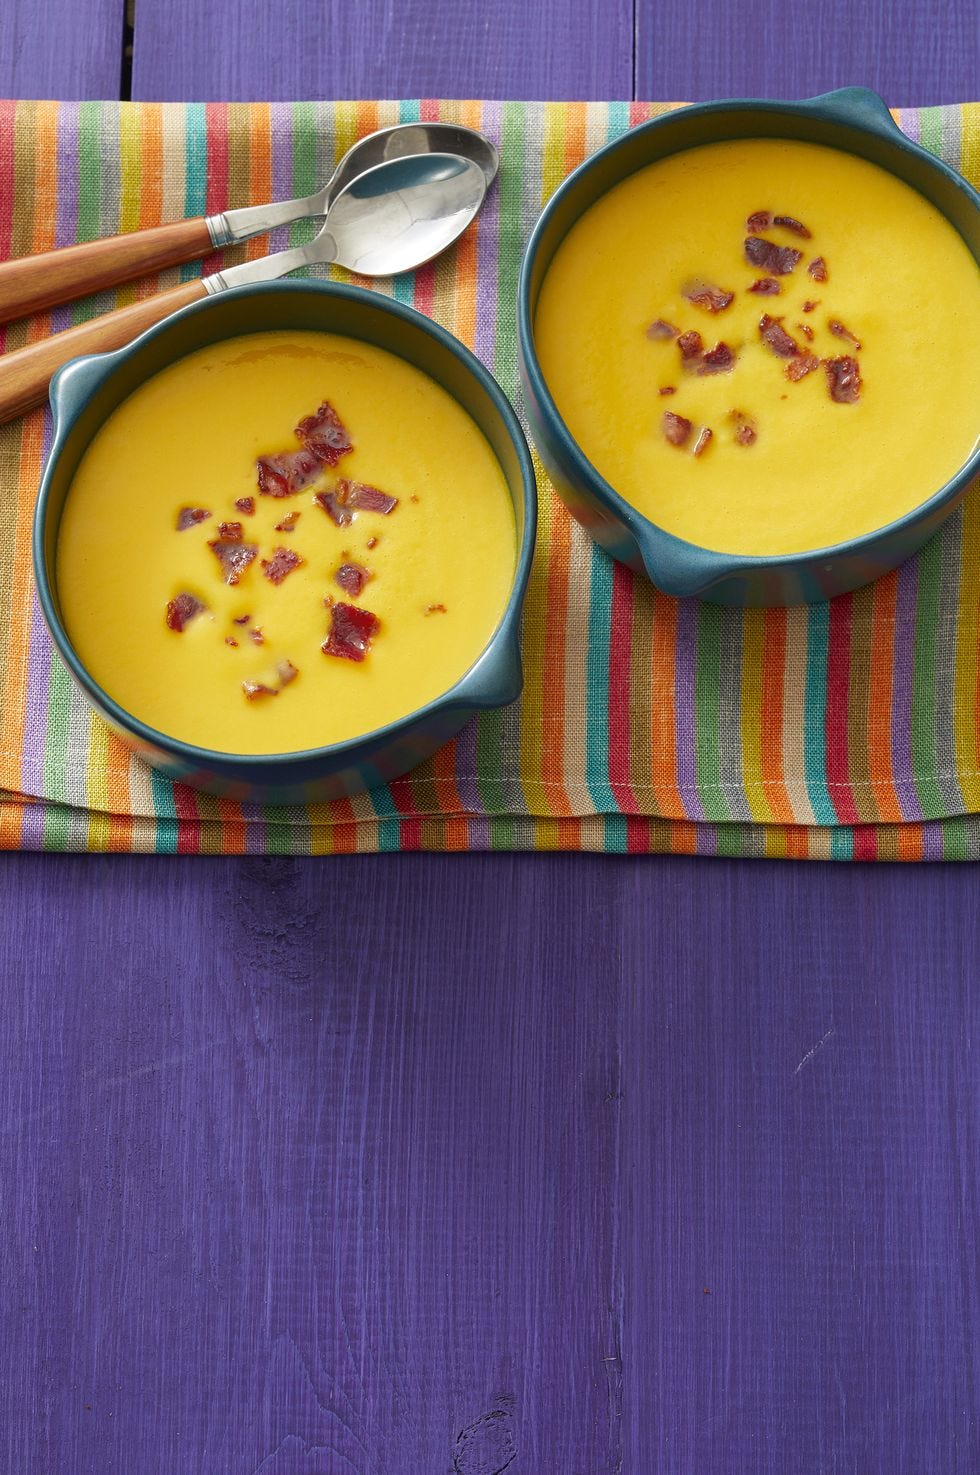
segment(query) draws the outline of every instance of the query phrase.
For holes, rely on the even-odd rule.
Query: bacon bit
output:
[[[228,541],[237,542],[241,542],[243,535],[243,527],[241,522],[235,521],[229,521],[220,523],[218,531],[220,538]]]
[[[749,263],[779,277],[791,273],[802,258],[802,253],[794,248],[782,246],[751,234],[744,242],[744,254]]]
[[[664,319],[657,319],[649,325],[645,332],[648,339],[672,339],[678,336],[679,330]]]
[[[726,343],[720,341],[714,348],[704,354],[697,373],[702,376],[732,370],[736,361],[736,356]]]
[[[690,330],[679,336],[677,340],[682,359],[686,361],[700,356],[703,349],[703,340],[698,330]]]
[[[800,221],[787,215],[774,215],[772,222],[773,226],[778,226],[802,238],[810,239],[812,235],[811,231]]]
[[[810,277],[814,280],[823,283],[829,279],[829,272],[825,261],[822,256],[818,256],[808,264],[807,271]]]
[[[234,648],[238,648],[239,642],[233,635],[227,635],[225,638],[225,644]]]
[[[183,531],[208,519],[212,516],[211,512],[202,508],[182,507],[177,514],[176,531]]]
[[[233,619],[233,624],[245,626],[249,624],[251,619],[250,614],[245,614],[241,616]]]
[[[663,386],[659,388],[658,392],[660,396],[668,396],[676,393],[676,388],[673,386],[667,385],[669,386]]]
[[[247,568],[258,554],[258,545],[224,540],[210,540],[208,546],[215,554],[222,568],[225,584],[236,585]]]
[[[258,485],[260,493],[276,498],[282,498],[298,492],[317,478],[322,472],[321,464],[313,450],[304,448],[293,452],[284,452],[259,458],[257,462]]]
[[[773,222],[773,217],[771,211],[761,210],[749,215],[746,221],[746,229],[749,233],[754,235],[761,231],[769,228]]]
[[[693,455],[696,457],[700,456],[707,447],[713,437],[713,433],[710,428],[705,426],[700,430],[693,449]]]
[[[370,485],[340,478],[332,492],[314,494],[314,500],[331,518],[337,526],[347,526],[353,521],[354,509],[377,512],[387,516],[397,505],[398,499]]]
[[[314,414],[303,419],[295,428],[296,435],[321,464],[332,467],[345,455],[353,449],[353,443],[347,430],[329,402],[323,401]]]
[[[373,536],[367,540],[366,546],[368,550],[371,550],[378,545],[379,540],[377,536]]]
[[[341,502],[336,491],[331,492],[322,492],[314,494],[314,502],[321,507],[338,527],[344,527],[353,522],[354,516],[353,510]]]
[[[827,376],[831,399],[838,403],[856,403],[860,397],[861,381],[858,361],[849,354],[831,359],[824,359],[823,363]]]
[[[835,336],[851,343],[855,349],[860,350],[862,345],[859,339],[839,320],[831,318],[828,322],[828,327],[831,333]]]
[[[814,338],[814,332],[811,326],[805,323],[798,322],[794,325],[801,331],[808,341],[812,341]]]
[[[687,284],[682,290],[682,295],[693,304],[715,314],[726,309],[734,299],[734,292],[726,290],[700,280],[696,280]]]
[[[251,701],[261,698],[278,696],[278,690],[256,680],[244,680],[241,685],[247,699]]]
[[[278,547],[273,550],[273,556],[270,560],[262,559],[261,565],[266,578],[275,585],[280,585],[291,572],[302,565],[304,561],[300,555],[293,550],[282,547]]]
[[[755,427],[755,423],[750,416],[737,409],[730,412],[729,418],[734,423],[736,443],[743,446],[748,446],[754,443],[757,438],[757,431]]]
[[[777,295],[781,293],[781,285],[775,278],[766,276],[758,279],[747,289],[750,293],[754,293],[758,295]]]
[[[679,447],[685,445],[692,432],[692,422],[688,419],[673,412],[665,411],[662,418],[662,426],[665,437],[670,444]]]
[[[275,530],[282,532],[291,532],[294,530],[299,517],[301,515],[299,510],[294,509],[280,522],[275,525]]]
[[[815,370],[819,364],[819,360],[815,355],[804,353],[790,359],[785,368],[786,377],[793,382],[797,382]]]
[[[253,515],[255,511],[255,498],[251,496],[238,498],[234,503],[236,510],[246,515]]]
[[[369,571],[364,567],[354,562],[346,562],[339,567],[334,576],[336,583],[349,594],[354,597],[359,596],[370,575]]]
[[[371,611],[337,601],[331,608],[331,624],[328,636],[321,648],[325,654],[359,662],[363,661],[370,647],[371,640],[380,628],[380,621]]]
[[[280,689],[286,686],[299,675],[299,671],[291,661],[287,659],[277,663],[277,673],[279,677]]]
[[[799,346],[795,341],[782,327],[780,321],[772,317],[768,314],[764,314],[760,321],[759,328],[762,339],[774,354],[781,357],[788,358],[797,355],[800,351]]]
[[[206,605],[192,594],[183,591],[167,603],[165,619],[168,628],[179,633],[183,631],[188,623],[207,609]]]
[[[811,313],[819,304],[819,300],[808,300],[803,303],[802,310],[805,313]]]
[[[425,613],[427,616],[435,613],[448,613],[445,605],[441,603],[436,603],[434,604],[429,604],[426,608]]]
[[[265,643],[263,632],[259,627],[253,627],[248,630],[248,634],[251,641],[256,645],[260,646]]]

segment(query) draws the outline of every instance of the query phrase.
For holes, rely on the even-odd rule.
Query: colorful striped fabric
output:
[[[0,431],[0,847],[98,851],[319,853],[406,850],[552,849],[853,859],[963,859],[980,857],[980,503],[974,498],[912,562],[865,591],[811,608],[744,612],[663,597],[598,551],[570,519],[538,466],[542,526],[525,621],[526,690],[518,705],[478,719],[425,766],[387,788],[314,809],[252,809],[169,784],[133,757],[76,695],[46,636],[30,583],[29,537],[32,508],[50,432],[49,415],[38,412]],[[190,215],[311,192],[357,135],[397,121],[443,117],[484,129],[502,146],[501,182],[457,252],[408,279],[370,285],[433,316],[472,346],[516,401],[515,294],[522,244],[550,191],[585,155],[666,105],[455,102],[256,105],[0,103],[0,259]],[[904,130],[980,182],[980,106],[898,112]],[[202,271],[198,263],[1,331],[11,349]],[[203,271],[308,237],[306,223],[204,262]]]

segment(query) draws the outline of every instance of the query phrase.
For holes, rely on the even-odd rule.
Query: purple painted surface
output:
[[[978,1374],[977,869],[844,867],[535,856],[366,858],[339,862],[67,858],[4,856],[0,926],[0,1175],[4,1196],[0,1289],[5,1357],[0,1468],[21,1475],[232,1475],[489,1475],[509,1459],[510,1475],[967,1475],[980,1460]],[[250,43],[236,48],[191,0],[139,0],[136,96],[441,93],[630,95],[633,52],[601,0],[501,11],[457,40],[449,0],[394,11],[381,3],[332,10],[328,45],[302,49],[322,11],[309,0],[272,15],[264,0],[240,0],[234,11]],[[749,4],[701,9],[668,0],[639,12],[638,92],[675,96],[759,90],[801,95],[837,81],[870,81],[899,103],[966,97],[975,89],[968,0],[942,14],[842,11],[837,29],[797,10],[777,13],[765,49],[744,44]],[[27,95],[112,94],[88,50],[35,44],[19,49],[8,90]],[[332,916],[327,888],[348,865],[382,899],[370,915]],[[44,35],[97,31],[104,9],[54,0]],[[7,0],[2,36],[37,26],[30,0]],[[779,76],[767,85],[761,55],[779,58]]]

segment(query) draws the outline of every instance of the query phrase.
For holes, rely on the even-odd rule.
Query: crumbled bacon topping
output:
[[[284,519],[275,525],[275,530],[282,532],[292,532],[295,528],[297,522],[301,514],[299,510],[295,509],[288,513]]]
[[[788,215],[775,215],[771,212],[763,210],[752,213],[746,221],[746,228],[751,234],[755,235],[774,226],[781,227],[803,238],[811,238],[811,232],[802,222]]]
[[[780,227],[802,238],[809,239],[812,233],[803,223],[793,217],[786,215],[774,215],[772,222],[773,226]]]
[[[860,341],[840,320],[834,319],[828,319],[828,327],[831,333],[835,336],[851,343],[855,349],[860,350],[862,346]]]
[[[750,214],[746,221],[746,229],[749,233],[754,235],[769,228],[773,222],[772,212],[765,210],[760,210]]]
[[[671,385],[661,386],[658,390],[658,394],[661,396],[668,396],[676,393],[676,387]]]
[[[748,446],[754,443],[757,438],[757,431],[755,427],[755,423],[750,416],[737,409],[730,412],[729,417],[734,425],[734,438],[737,444],[744,446]]]
[[[800,351],[799,346],[795,341],[782,327],[780,321],[767,314],[763,314],[759,325],[760,335],[762,339],[773,353],[780,357],[788,358],[797,355]]]
[[[304,561],[300,555],[293,550],[281,546],[275,548],[271,559],[262,559],[261,564],[265,577],[273,584],[280,585],[291,572],[302,565]]]
[[[828,280],[829,274],[826,262],[821,255],[809,262],[807,269],[808,274],[813,280],[823,283]]]
[[[225,644],[234,648],[238,648],[239,642],[233,635],[227,635],[225,638]]]
[[[793,382],[797,382],[815,370],[819,364],[819,360],[815,355],[808,353],[801,353],[788,361],[785,367],[786,378]]]
[[[301,420],[295,428],[296,435],[321,464],[332,467],[345,455],[353,449],[353,443],[348,431],[329,402],[323,401],[314,414]]]
[[[185,506],[179,509],[176,525],[176,531],[183,531],[208,519],[212,516],[211,512],[202,508],[194,508]]]
[[[668,340],[678,337],[679,330],[664,319],[657,319],[649,325],[646,331],[646,336],[650,339],[661,339]]]
[[[246,679],[242,683],[242,688],[247,699],[251,701],[266,697],[273,697],[279,694],[277,689],[255,680]]]
[[[736,361],[736,355],[728,345],[721,340],[715,347],[704,354],[698,369],[698,375],[706,375],[729,371],[733,368]]]
[[[186,592],[182,592],[167,603],[165,619],[168,628],[179,633],[183,631],[188,623],[197,616],[206,611],[207,606],[195,596]]]
[[[663,433],[670,444],[679,447],[685,445],[692,432],[692,421],[671,411],[665,411],[662,418]]]
[[[861,382],[859,366],[857,360],[849,355],[822,360],[826,371],[831,399],[838,403],[856,403],[860,397]]]
[[[677,340],[682,359],[686,361],[700,356],[703,349],[703,341],[700,333],[696,330],[689,330],[679,336]]]
[[[377,545],[379,541],[378,536],[372,536],[367,541],[366,546],[368,550],[373,550]]]
[[[260,457],[257,462],[258,484],[260,493],[276,498],[288,497],[301,490],[319,477],[322,470],[321,462],[311,448],[302,448],[298,450]]]
[[[289,659],[282,660],[277,663],[277,674],[279,678],[280,685],[280,689],[287,685],[299,675],[299,670]]]
[[[802,253],[794,248],[786,246],[780,246],[775,243],[751,234],[744,242],[745,257],[751,265],[762,268],[767,272],[778,276],[790,274],[802,258]]]
[[[800,330],[808,341],[812,341],[814,338],[814,331],[810,325],[802,322],[796,322],[795,327]]]
[[[754,281],[747,290],[751,293],[759,295],[777,295],[781,293],[781,285],[774,277],[764,276]]]
[[[368,570],[363,566],[355,562],[345,562],[337,570],[334,577],[336,583],[349,594],[354,597],[359,596],[370,575]]]
[[[229,585],[236,585],[247,568],[258,554],[258,545],[219,539],[209,541],[208,546],[214,553],[220,563],[224,577],[224,582]]]
[[[219,538],[233,542],[242,540],[243,534],[243,526],[241,522],[237,521],[227,521],[221,523],[218,530]]]
[[[237,625],[247,626],[250,622],[251,618],[250,614],[246,614],[234,618],[233,623]]]
[[[325,654],[359,662],[363,661],[380,626],[378,618],[370,611],[338,601],[331,605],[331,624],[327,638],[321,648]]]
[[[441,603],[434,603],[427,605],[425,612],[426,616],[437,613],[447,613],[447,609],[445,605]]]
[[[714,314],[725,310],[734,299],[734,293],[700,280],[687,283],[682,290],[682,295],[693,304]]]
[[[314,499],[338,526],[346,526],[352,522],[355,509],[377,512],[387,516],[397,505],[398,499],[371,485],[340,478],[332,492],[316,493]]]
[[[802,311],[805,313],[811,313],[819,304],[819,300],[805,300],[802,306]]]
[[[700,456],[708,446],[713,436],[713,432],[710,427],[704,426],[699,432],[693,448],[693,455],[696,457]]]
[[[247,632],[249,637],[253,644],[260,646],[266,642],[261,628],[257,627],[252,627]]]
[[[236,510],[246,515],[253,515],[255,511],[255,498],[251,496],[246,496],[237,499],[234,504]]]

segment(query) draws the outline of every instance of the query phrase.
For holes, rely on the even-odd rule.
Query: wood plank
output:
[[[461,0],[445,5],[426,0],[326,0],[318,5],[271,6],[264,0],[238,0],[233,21],[216,6],[202,6],[194,0],[157,0],[139,12],[134,55],[133,97],[154,100],[273,100],[369,97],[603,98],[628,96],[632,85],[633,14],[631,0],[544,0],[530,6],[519,0]]]
[[[76,99],[114,99],[120,96],[124,24],[123,0],[55,0],[41,11],[35,0],[5,0],[0,9],[0,96],[11,98]]]
[[[949,0],[938,9],[925,5],[906,5],[899,10],[888,0],[874,0],[856,6],[852,0],[825,0],[819,5],[787,5],[779,0],[761,0],[756,4],[709,0],[695,12],[679,0],[636,0],[636,96],[647,99],[702,101],[726,97],[806,97],[841,86],[864,85],[879,91],[892,106],[918,106],[976,100],[980,83],[980,33],[974,0]]]

